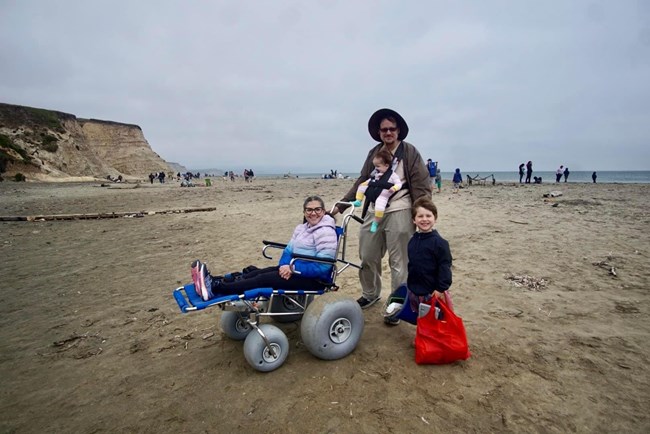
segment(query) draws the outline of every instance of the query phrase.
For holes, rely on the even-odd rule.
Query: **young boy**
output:
[[[438,215],[436,206],[429,198],[423,197],[415,201],[412,207],[412,217],[417,229],[408,243],[408,271],[407,286],[410,293],[409,300],[412,309],[417,312],[420,303],[430,303],[432,299],[441,299],[453,310],[451,300],[447,292],[452,283],[452,258],[448,242],[443,238],[439,234],[434,228]],[[390,317],[385,317],[385,324],[390,325],[395,325],[399,323],[399,319],[394,319]]]

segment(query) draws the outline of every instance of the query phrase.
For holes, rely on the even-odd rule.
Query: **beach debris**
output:
[[[92,334],[88,333],[80,334],[74,333],[70,336],[58,341],[53,342],[51,346],[55,348],[54,353],[61,353],[74,349],[75,351],[72,357],[76,359],[83,359],[98,355],[104,350],[100,347],[95,345],[99,343],[104,343],[106,340],[97,333]]]
[[[121,212],[101,213],[69,214],[44,215],[28,216],[0,216],[0,221],[27,221],[31,222],[38,221],[70,220],[98,219],[143,217],[146,215],[169,214],[179,213],[206,212],[215,211],[217,207],[204,207],[202,208],[195,208],[173,209],[158,211]]]
[[[612,261],[616,258],[610,253],[605,260],[594,262],[591,264],[598,267],[603,268],[608,270],[608,274],[612,276],[617,277],[617,271],[615,266]]]
[[[551,191],[551,192],[543,194],[543,197],[547,198],[550,197],[554,198],[555,197],[559,197],[563,195],[564,194],[560,191]]]
[[[615,311],[619,313],[627,314],[631,314],[640,313],[640,309],[635,305],[637,304],[631,301],[616,301],[615,304]]]
[[[524,222],[512,220],[508,220],[508,221],[513,223],[526,225],[530,223],[527,222]]]
[[[536,291],[540,291],[546,287],[549,281],[544,278],[537,278],[532,276],[526,275],[515,275],[511,273],[505,274],[505,279],[511,281],[515,287],[524,287],[530,290]]]

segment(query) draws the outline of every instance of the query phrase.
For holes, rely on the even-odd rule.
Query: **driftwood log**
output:
[[[153,211],[125,212],[97,213],[71,214],[39,215],[29,216],[0,216],[0,221],[41,221],[64,220],[104,219],[128,217],[143,217],[148,215],[181,213],[204,212],[215,211],[217,207],[206,207],[203,208],[169,209],[171,210]]]

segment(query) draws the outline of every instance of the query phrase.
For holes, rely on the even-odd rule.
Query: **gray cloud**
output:
[[[379,107],[393,107],[405,116],[411,128],[409,138],[426,158],[439,159],[444,171],[457,166],[469,171],[514,170],[521,161],[534,160],[537,170],[552,170],[562,163],[576,170],[648,169],[650,126],[650,10],[644,1],[459,2],[283,1],[270,2],[76,1],[48,2],[25,0],[0,2],[0,101],[53,109],[88,117],[140,124],[153,149],[164,158],[194,168],[252,168],[268,172],[296,172],[357,171],[372,142],[367,133],[367,118]]]

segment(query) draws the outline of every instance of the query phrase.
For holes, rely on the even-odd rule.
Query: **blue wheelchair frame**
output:
[[[292,258],[289,265],[293,273],[300,274],[295,268],[295,260],[310,261],[333,265],[329,282],[323,282],[322,290],[287,290],[265,287],[245,291],[240,294],[222,295],[206,301],[197,295],[193,282],[173,290],[174,297],[182,313],[194,312],[215,306],[222,308],[221,327],[227,336],[236,340],[244,340],[244,354],[249,364],[256,370],[266,372],[276,369],[284,363],[289,350],[288,339],[282,330],[271,324],[260,324],[261,317],[268,316],[279,322],[292,322],[301,319],[301,335],[305,346],[315,356],[328,361],[344,357],[356,347],[364,327],[363,315],[357,301],[343,297],[323,297],[314,303],[314,309],[308,310],[315,297],[338,290],[335,278],[349,267],[362,268],[346,259],[346,249],[349,221],[354,220],[363,224],[362,219],[354,215],[355,208],[350,202],[337,202],[337,204],[349,205],[348,210],[344,212],[342,226],[336,227],[337,241],[336,259],[326,259],[296,254]],[[262,253],[265,258],[273,259],[266,251],[271,248],[284,249],[287,245],[263,240],[264,247]]]
[[[252,289],[239,294],[224,295],[205,301],[196,293],[193,283],[189,283],[174,290],[173,295],[182,313],[187,313],[204,309],[214,306],[218,306],[224,310],[247,312],[255,317],[255,322],[259,322],[259,317],[264,316],[273,317],[287,315],[296,315],[296,312],[278,312],[266,311],[263,301],[272,302],[274,298],[281,297],[303,295],[321,295],[326,292],[339,290],[335,283],[337,276],[349,267],[360,269],[360,265],[354,264],[346,259],[346,250],[349,221],[354,220],[363,224],[363,220],[354,214],[355,209],[351,202],[337,202],[337,204],[350,205],[344,214],[341,226],[336,227],[338,241],[336,255],[336,259],[327,259],[304,255],[295,254],[289,264],[293,273],[300,274],[295,268],[294,263],[299,260],[323,263],[332,265],[331,277],[329,282],[323,282],[324,290],[286,290],[267,287]],[[274,259],[266,251],[271,248],[283,250],[287,244],[263,240],[264,247],[261,254],[268,259]],[[292,297],[287,301],[303,311],[307,306],[300,303]],[[344,264],[339,270],[338,266],[339,263]]]

